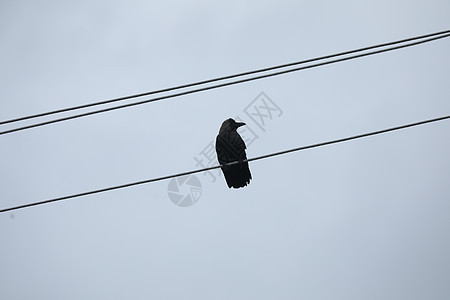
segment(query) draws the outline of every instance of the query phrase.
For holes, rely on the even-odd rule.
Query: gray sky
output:
[[[403,299],[450,299],[450,191],[449,120],[439,123],[250,163],[253,180],[245,189],[229,190],[222,176],[213,181],[209,174],[196,174],[202,185],[201,196],[196,204],[182,209],[169,200],[166,181],[0,214],[0,299]],[[0,1],[0,83],[1,100],[0,120],[132,94],[319,56],[450,28],[450,3],[446,1],[278,1],[188,1]],[[450,43],[448,39],[394,52],[140,106],[0,136],[0,207],[3,208],[198,168],[194,159],[214,140],[223,119],[239,116],[258,137],[247,148],[250,157],[449,114]],[[262,91],[282,110],[261,130],[244,111]]]

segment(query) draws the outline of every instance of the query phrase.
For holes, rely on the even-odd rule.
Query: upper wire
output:
[[[232,165],[239,164],[243,162],[248,162],[260,160],[290,153],[339,143],[362,138],[381,134],[407,128],[450,119],[450,115],[440,117],[403,125],[366,133],[319,143],[309,145],[272,153],[240,161],[236,161],[220,165],[184,172],[174,174],[135,182],[109,187],[86,192],[59,197],[37,202],[21,205],[4,209],[0,209],[0,213],[49,203],[95,194],[129,187],[139,185],[155,182],[177,177],[184,176]]]
[[[158,97],[112,107],[97,110],[60,118],[11,129],[0,131],[0,135],[11,133],[42,126],[69,120],[119,109],[181,96],[242,83],[285,74],[298,71],[326,65],[395,50],[421,44],[448,37],[450,36],[450,30],[439,32],[401,40],[353,50],[306,60],[298,62],[251,71],[223,77],[197,82],[180,86],[124,97],[73,107],[67,108],[45,113],[38,114],[0,122],[0,125],[19,121],[83,108],[120,101],[137,97],[180,89],[233,78],[277,69],[335,57],[349,54],[406,42],[419,39],[423,40],[383,49],[323,62],[262,75],[224,83]],[[423,39],[427,36],[432,38]]]

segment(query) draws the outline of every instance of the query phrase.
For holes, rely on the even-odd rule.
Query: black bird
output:
[[[248,162],[243,162],[243,160],[247,159],[245,151],[246,146],[243,140],[237,131],[237,128],[247,124],[238,122],[230,118],[223,122],[216,139],[216,149],[218,160],[221,165],[227,163],[235,161],[239,161],[239,163],[234,165],[221,167],[225,177],[228,187],[238,188],[243,187],[250,183],[252,177],[249,169]]]

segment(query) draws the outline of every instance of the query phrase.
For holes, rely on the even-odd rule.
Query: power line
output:
[[[259,69],[225,76],[191,83],[157,90],[120,97],[97,102],[76,106],[59,109],[57,110],[30,115],[8,120],[0,121],[0,125],[8,124],[30,119],[51,115],[59,113],[82,109],[95,106],[107,104],[145,96],[187,88],[225,80],[269,71],[317,61],[345,55],[369,50],[393,45],[397,44],[444,34],[450,33],[450,30],[446,30],[438,32],[414,37],[391,42],[384,43],[352,50],[330,55],[323,56],[305,60],[285,64]]]
[[[34,206],[80,197],[100,193],[129,187],[139,185],[160,181],[176,177],[190,175],[196,173],[207,171],[219,168],[223,166],[228,166],[241,163],[238,160],[230,163],[184,172],[174,174],[150,179],[134,182],[116,186],[104,188],[96,190],[54,198],[42,201],[17,206],[0,210],[0,213],[19,209]],[[242,162],[249,162],[286,154],[299,151],[335,144],[357,139],[381,134],[407,128],[426,124],[441,121],[446,119],[450,119],[450,115],[440,117],[403,125],[398,126],[376,131],[343,138],[320,143],[308,145],[264,155],[244,160]]]
[[[406,44],[388,48],[360,54],[323,62],[276,72],[219,84],[181,92],[169,95],[148,99],[132,103],[97,110],[52,120],[7,130],[0,132],[1,135],[33,128],[69,120],[96,114],[107,112],[124,108],[162,100],[181,96],[205,91],[214,89],[238,84],[257,80],[280,75],[298,71],[317,67],[349,60],[377,54],[405,48],[425,43],[444,38],[450,37],[450,34],[447,34],[435,36],[437,33],[435,34],[430,34],[434,37]],[[356,50],[348,51],[343,53],[352,53],[362,51],[360,48]],[[380,45],[363,48],[361,49],[370,49],[380,47]],[[325,57],[334,57],[344,54],[334,54]],[[256,71],[246,72],[249,73],[256,73],[266,69],[262,69]],[[224,78],[241,76],[243,75],[232,75]],[[129,99],[129,97],[117,98],[121,100]],[[212,81],[217,81],[223,79],[212,79]],[[169,88],[172,89],[177,89],[184,86],[179,86],[181,87]],[[390,44],[400,43],[398,42],[385,43]],[[318,60],[324,58],[317,58],[311,60]],[[410,38],[408,40],[419,39],[417,38]],[[279,67],[267,68],[268,70]],[[201,83],[194,83],[193,85],[198,85]],[[450,32],[449,30],[443,32]],[[292,64],[299,64],[300,62]]]

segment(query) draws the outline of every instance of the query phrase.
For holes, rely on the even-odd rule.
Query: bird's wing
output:
[[[246,147],[245,143],[239,134],[235,131],[230,134],[230,142],[233,146],[234,152],[237,156],[237,158],[242,159],[246,159],[246,152],[245,154]]]
[[[220,132],[216,139],[216,150],[219,163],[222,164],[234,161],[247,159],[245,151],[246,147],[245,143],[239,134],[235,131],[230,132],[225,130]],[[222,168],[228,187],[238,188],[246,186],[252,178],[247,161],[238,165],[233,165]]]
[[[225,163],[230,162],[230,156],[228,151],[227,150],[227,145],[226,147],[227,142],[225,141],[224,137],[219,134],[216,139],[216,151],[218,160],[220,164],[224,164]]]
[[[216,150],[218,157],[219,163],[224,163],[239,160],[246,159],[245,149],[246,149],[245,143],[237,132],[233,132],[229,133],[221,133],[217,136],[216,141]]]

